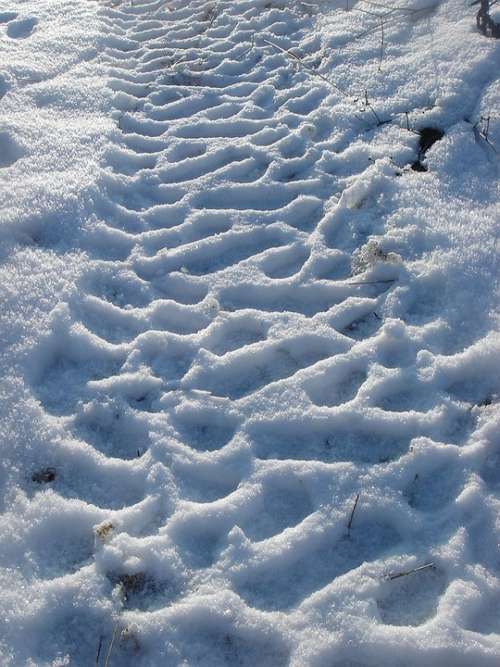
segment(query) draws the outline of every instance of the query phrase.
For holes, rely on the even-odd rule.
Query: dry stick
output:
[[[393,15],[386,23],[385,25],[392,25],[401,21],[405,16],[410,17],[414,16],[418,13],[428,9],[430,7],[426,7],[419,10],[411,10],[403,11],[402,9],[398,9],[394,11],[390,11],[383,14],[378,14],[378,16],[382,16],[385,18]],[[352,38],[355,40],[365,36],[381,28],[379,25],[375,25],[356,35]],[[396,11],[401,13],[394,16]],[[364,12],[368,13],[365,9]]]
[[[244,51],[243,52],[239,57],[240,59],[247,55],[250,52],[255,48],[255,39],[254,35],[252,35],[250,47]]]
[[[380,28],[380,24],[377,24],[367,29],[361,33],[356,34],[352,38],[353,41],[362,38],[371,34],[379,30]],[[397,16],[390,19],[386,21],[385,26],[386,27],[399,23],[401,16]]]
[[[368,10],[355,7],[357,8],[353,8],[354,10],[367,15],[377,18],[384,18],[391,15],[394,11],[390,11],[381,13]]]
[[[389,12],[398,11],[405,11],[410,12],[415,10],[413,10],[403,6],[395,6],[387,5],[381,2],[377,2],[373,0],[358,0],[362,3],[381,8],[388,10]]]
[[[395,12],[401,10],[392,10],[385,12],[377,12],[355,7],[354,10],[367,15],[374,18],[378,19],[383,22],[387,18],[394,14]],[[393,16],[388,22],[390,25],[400,20],[402,15],[397,16]],[[373,27],[366,32],[367,35],[369,32],[377,30],[380,26],[383,32],[384,23],[382,23],[378,26]]]
[[[380,2],[376,2],[372,0],[360,0],[360,2],[385,9],[390,13],[397,11],[400,11],[406,14],[412,15],[413,14],[435,8],[438,6],[439,2],[434,3],[418,9],[413,9],[403,6],[391,6]]]
[[[434,5],[430,5],[428,6],[414,10],[407,10],[405,11],[401,9],[396,10],[408,16],[414,16],[436,6]],[[353,40],[359,39],[370,34],[370,33],[380,29],[380,25],[376,25],[369,28],[361,33],[353,36]],[[398,15],[394,17],[385,23],[385,26],[392,25],[399,22],[402,17]],[[394,12],[388,12],[386,16],[389,14]]]
[[[98,647],[96,657],[95,665],[98,667],[99,663],[100,655],[102,647],[102,645],[103,639],[102,634],[99,639]]]
[[[481,133],[480,134],[480,135],[491,148],[498,154],[498,150],[494,145],[488,138],[488,137]]]
[[[380,17],[381,31],[381,39],[380,56],[380,60],[379,64],[378,71],[381,72],[384,53],[384,21],[383,17]]]
[[[481,117],[479,122],[474,125],[473,128],[476,137],[482,138],[491,148],[494,152],[498,154],[499,152],[495,145],[488,139],[490,116],[487,117],[487,118],[487,126],[485,132],[480,126],[482,122],[486,118]]]
[[[305,71],[312,75],[320,78],[342,96],[348,99],[350,96],[325,76],[305,64],[302,59],[290,51],[262,37],[262,41],[296,61]],[[368,97],[366,95],[366,106],[373,114],[378,124],[381,123],[379,116],[368,101]],[[360,121],[362,119],[356,115],[356,116]]]
[[[488,140],[489,129],[490,123],[490,118],[489,114],[488,117],[482,119],[486,121],[486,128],[483,133],[485,140]]]
[[[303,60],[289,50],[286,49],[264,38],[262,38],[262,41],[295,60],[298,63],[307,71],[311,74],[320,78],[326,83],[333,88],[340,94],[345,97],[348,97],[348,94],[333,83],[327,77],[316,71],[304,63]]]
[[[348,285],[364,285],[383,284],[394,283],[398,279],[383,279],[385,280],[364,281],[355,281],[357,282],[351,281],[347,282]]]
[[[355,499],[353,507],[351,513],[347,528],[348,529],[348,533],[349,535],[352,525],[354,516],[358,503],[360,496],[360,495],[359,491]]]
[[[207,30],[211,29],[218,15],[218,3],[216,3],[210,12],[209,17],[210,21]]]
[[[379,63],[378,71],[380,72],[381,70],[384,52],[384,19],[388,16],[393,13],[393,10],[383,13],[379,13],[355,7],[353,9],[369,16],[374,17],[380,20],[381,36],[380,58]]]
[[[368,95],[368,91],[366,89],[365,92],[365,107],[369,109],[373,114],[377,120],[377,124],[381,126],[382,122],[380,118],[374,109],[369,101]],[[391,119],[387,121],[384,122],[390,122],[393,120]]]
[[[104,667],[109,667],[109,663],[112,651],[116,638],[118,631],[118,625],[115,625],[113,632],[112,638],[108,649],[107,655],[105,660]]]
[[[421,566],[414,568],[410,570],[394,574],[389,574],[388,577],[389,580],[393,580],[402,577],[427,569],[434,568],[435,566],[433,562],[429,562]]]

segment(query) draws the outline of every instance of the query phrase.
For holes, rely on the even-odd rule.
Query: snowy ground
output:
[[[206,0],[180,1],[0,0],[0,443],[0,664],[5,666],[352,667],[497,667],[500,663],[500,411],[499,258],[500,42],[476,31],[475,8],[462,0],[405,0],[401,4],[359,0]],[[425,128],[439,129],[443,136],[430,146]]]

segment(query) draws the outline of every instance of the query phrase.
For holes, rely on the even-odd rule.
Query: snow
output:
[[[0,651],[2,665],[17,667],[103,666],[416,667],[444,665],[494,667],[500,662],[500,529],[500,412],[499,257],[500,42],[477,31],[474,8],[458,0],[414,1],[389,5],[361,0],[104,1],[0,0],[0,282],[1,286]]]

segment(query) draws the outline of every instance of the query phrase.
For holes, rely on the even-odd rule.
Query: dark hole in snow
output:
[[[131,597],[139,595],[145,591],[148,583],[148,578],[144,572],[139,572],[132,574],[126,574],[108,573],[107,576],[113,585],[120,585],[122,588],[123,599],[125,603],[129,603]]]
[[[56,469],[52,467],[48,467],[35,472],[34,472],[32,476],[32,481],[40,484],[45,483],[49,483],[55,480],[56,476]]]
[[[426,167],[418,160],[414,162],[411,166],[414,171],[422,172],[426,172],[427,171],[427,167]]]
[[[124,574],[119,577],[119,581],[123,586],[126,596],[139,593],[145,588],[146,582],[146,576],[144,572],[139,572],[134,574]]]
[[[426,127],[419,131],[420,137],[419,148],[420,154],[425,153],[433,144],[439,140],[444,136],[444,132],[437,128],[430,127]]]
[[[120,586],[121,590],[121,597],[125,609],[141,611],[152,611],[163,607],[177,597],[180,591],[178,587],[174,582],[166,580],[157,580],[146,572],[140,571],[132,574],[108,572],[106,576],[113,586]]]
[[[422,164],[422,160],[425,156],[425,153],[438,141],[443,138],[444,132],[438,128],[430,127],[425,127],[418,131],[420,136],[418,158],[411,166],[414,171],[424,172],[428,169]]]

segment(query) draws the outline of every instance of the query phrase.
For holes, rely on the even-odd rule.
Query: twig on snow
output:
[[[325,76],[307,65],[301,58],[289,50],[282,47],[262,37],[262,41],[272,47],[286,55],[294,60],[306,71],[312,75],[320,78],[331,87],[341,95],[345,97],[349,97],[348,94],[331,81]]]
[[[207,15],[207,19],[209,23],[207,30],[211,29],[218,15],[218,3],[216,3],[213,7],[209,9]]]
[[[396,279],[383,279],[385,280],[365,281],[350,281],[346,284],[353,285],[367,285],[384,284],[388,284],[396,282]]]
[[[358,492],[356,496],[352,510],[350,516],[347,528],[349,536],[351,528],[353,522],[354,516],[358,503],[360,497],[360,493]]]
[[[486,118],[484,117],[481,118],[481,119],[486,121],[486,127],[483,132],[483,137],[484,135],[485,140],[488,140],[488,136],[490,123],[490,116],[489,114]]]
[[[99,638],[99,640],[96,657],[95,663],[96,667],[98,667],[99,663],[100,656],[102,647],[103,639],[102,634]]]
[[[368,91],[366,89],[365,92],[365,107],[369,109],[376,119],[378,125],[382,125],[382,122],[380,118],[375,110],[369,101],[368,95]],[[390,120],[388,121],[384,121],[387,122],[391,122]]]
[[[262,37],[263,42],[279,51],[295,61],[302,68],[311,75],[319,78],[339,94],[347,99],[351,99],[351,96],[345,91],[340,88],[327,77],[309,66],[298,56],[291,51],[280,46]],[[379,116],[369,101],[367,93],[365,90],[365,106],[373,115],[377,122],[377,125],[381,125],[382,122]],[[360,116],[356,115],[359,120],[362,120]]]
[[[111,640],[106,657],[104,665],[104,667],[109,667],[109,663],[115,642],[118,632],[118,625],[117,623],[114,627],[112,636]]]
[[[390,580],[394,580],[398,578],[402,577],[428,569],[435,568],[434,562],[430,562],[421,566],[405,571],[397,573],[390,574],[386,577]]]
[[[436,3],[417,9],[413,10],[400,8],[394,11],[399,11],[408,16],[413,17],[424,12],[435,8],[437,5]],[[368,35],[380,29],[380,24],[378,24],[369,28],[364,31],[353,36],[353,40],[356,40]],[[402,17],[399,15],[393,17],[385,22],[385,27],[392,25],[396,23],[399,23]],[[391,10],[391,11],[383,15],[383,19],[395,12]]]
[[[491,115],[486,116],[488,117],[481,116],[480,119],[473,127],[474,132],[477,137],[484,140],[492,149],[496,153],[498,154],[498,151],[494,144],[489,140],[489,132]],[[487,126],[483,127],[483,122],[485,122]]]
[[[381,29],[381,38],[380,55],[380,59],[379,64],[378,71],[381,72],[383,59],[384,55],[384,19],[381,15],[380,19]]]
[[[250,52],[254,49],[255,45],[255,37],[256,36],[252,35],[250,47],[247,49],[241,54],[239,56],[240,59],[247,55]]]

